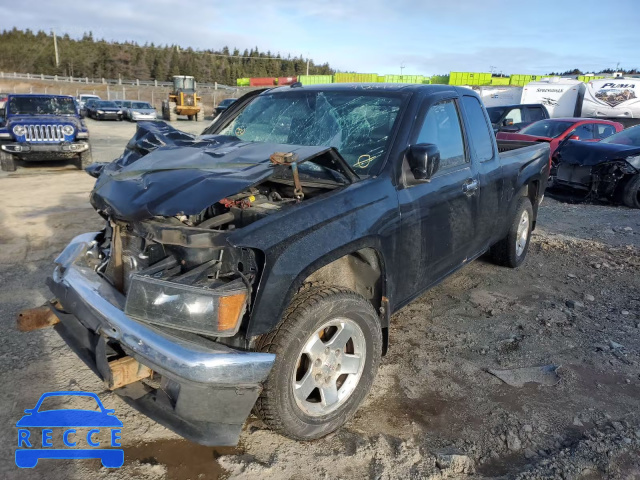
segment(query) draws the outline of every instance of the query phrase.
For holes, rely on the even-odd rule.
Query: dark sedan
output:
[[[214,116],[218,115],[224,111],[232,105],[237,99],[235,98],[229,98],[222,100],[215,109],[214,112]]]
[[[90,116],[97,120],[115,120],[122,121],[122,109],[115,102],[111,101],[98,101],[94,104],[92,104],[90,111],[89,109]]]

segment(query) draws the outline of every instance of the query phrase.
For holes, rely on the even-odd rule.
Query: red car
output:
[[[583,118],[557,118],[555,119],[546,119],[533,123],[516,133],[498,132],[496,136],[497,140],[503,140],[521,142],[538,142],[542,141],[550,143],[551,153],[551,158],[559,144],[564,140],[568,138],[572,140],[580,140],[590,142],[597,142],[615,133],[622,131],[624,128],[623,124],[606,120]]]

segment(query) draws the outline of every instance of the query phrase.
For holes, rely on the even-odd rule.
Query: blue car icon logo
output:
[[[60,392],[49,392],[42,395],[34,408],[25,410],[25,415],[17,422],[18,432],[18,448],[15,452],[15,464],[21,468],[34,468],[40,459],[100,459],[105,468],[120,468],[124,462],[124,451],[120,447],[120,435],[123,424],[114,414],[114,410],[106,409],[96,394],[90,392],[62,391]],[[51,397],[89,397],[94,400],[99,408],[98,410],[73,409],[60,409],[39,411],[44,400]],[[54,448],[53,437],[53,428],[63,428],[62,439],[65,448]],[[110,448],[106,448],[95,438],[105,430],[109,430]],[[84,439],[90,448],[73,448]],[[76,428],[89,429],[85,435],[77,431]]]

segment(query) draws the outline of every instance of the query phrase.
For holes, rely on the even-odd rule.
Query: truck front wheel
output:
[[[533,212],[530,200],[526,197],[521,197],[517,204],[516,211],[508,232],[507,236],[491,247],[491,254],[495,263],[506,267],[515,268],[522,264],[526,256],[529,245],[531,233],[533,217]]]
[[[294,297],[281,322],[275,330],[260,337],[257,342],[257,348],[261,351],[276,354],[276,360],[255,407],[257,413],[267,426],[279,433],[297,440],[311,440],[320,438],[336,430],[351,418],[369,391],[378,368],[382,350],[382,337],[379,319],[373,307],[366,299],[354,292],[340,287],[324,286],[311,286],[303,289]]]
[[[74,160],[74,164],[79,170],[83,170],[87,167],[93,163],[91,150],[89,149],[79,155]]]

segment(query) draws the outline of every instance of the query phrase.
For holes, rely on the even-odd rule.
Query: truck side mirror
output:
[[[407,157],[410,168],[416,180],[430,180],[433,175],[437,172],[440,164],[440,152],[435,144],[422,143],[422,144],[411,145],[408,150]]]
[[[512,126],[514,123],[513,119],[507,119],[503,120],[503,126]]]

